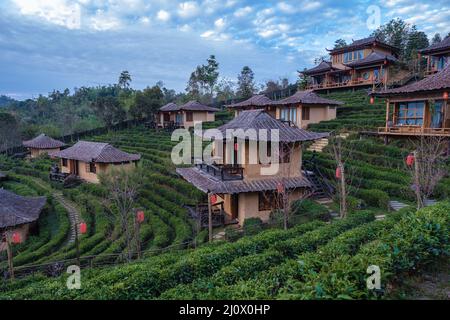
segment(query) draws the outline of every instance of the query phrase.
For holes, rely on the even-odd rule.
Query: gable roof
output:
[[[223,193],[230,194],[276,190],[277,186],[280,182],[280,177],[270,177],[263,179],[242,180],[232,181],[223,181],[203,171],[196,167],[192,167],[190,168],[177,168],[176,172],[202,192]],[[281,177],[283,183],[287,189],[292,189],[304,187],[311,187],[312,185],[310,181],[304,176],[297,177]]]
[[[375,93],[372,95],[381,96],[388,96],[402,94],[419,92],[428,91],[435,91],[447,89],[450,89],[450,65],[439,72],[429,76],[419,81],[400,87],[386,90]]]
[[[52,156],[59,158],[77,160],[85,162],[110,163],[119,163],[123,162],[136,161],[141,158],[141,154],[130,154],[120,150],[107,143],[94,142],[86,141],[79,141],[74,145],[64,150],[58,152],[52,153]]]
[[[282,105],[291,104],[309,104],[332,105],[342,105],[344,102],[328,99],[326,99],[319,96],[312,90],[307,90],[303,91],[298,91],[293,95],[284,99],[274,102],[274,104]]]
[[[3,189],[0,189],[0,228],[11,227],[36,221],[39,217],[41,212],[45,205],[47,200],[46,196],[40,197],[24,197]]]
[[[165,105],[160,108],[160,111],[175,111],[179,110],[179,108],[176,103],[170,102],[172,103],[169,103]]]
[[[297,127],[293,127],[274,118],[261,109],[253,110],[242,111],[237,117],[225,124],[217,128],[222,134],[225,140],[227,131],[228,130],[234,130],[243,129],[234,133],[234,137],[252,140],[263,140],[272,141],[272,130],[278,130],[279,138],[279,142],[294,142],[316,140],[328,136],[328,133],[317,133],[308,131]],[[249,129],[253,129],[256,131],[257,137],[249,137],[245,136],[245,131]],[[260,136],[260,130],[267,130],[267,137]]]
[[[181,105],[179,108],[180,110],[193,111],[201,111],[216,112],[221,111],[217,108],[211,107],[200,103],[197,101],[190,101],[185,104]]]
[[[392,62],[394,63],[398,61],[398,59],[391,55],[387,54],[383,54],[379,52],[375,51],[374,51],[369,54],[369,55],[362,59],[348,63],[345,64],[346,66],[351,67],[355,67],[374,64],[375,63],[382,63],[385,61]]]
[[[273,101],[263,94],[258,94],[260,95],[255,95],[248,99],[241,102],[236,103],[225,106],[231,108],[254,107],[260,107],[270,105],[274,102]]]
[[[299,72],[306,75],[315,74],[317,74],[333,70],[336,70],[336,68],[333,68],[331,64],[331,62],[325,61],[321,61],[318,65],[310,69],[309,69]]]
[[[346,46],[339,48],[329,50],[327,49],[330,53],[331,54],[332,54],[354,50],[361,49],[374,45],[374,44],[378,46],[388,48],[394,51],[398,51],[398,48],[397,48],[386,43],[382,41],[378,38],[376,36],[372,36],[366,38],[355,40],[350,44]]]
[[[429,47],[426,48],[418,51],[423,54],[437,53],[435,52],[450,50],[450,36],[448,36],[440,42],[429,46]]]
[[[37,149],[52,149],[59,148],[64,146],[66,145],[62,142],[58,140],[52,138],[42,133],[36,137],[30,140],[24,141],[23,144],[25,147]]]

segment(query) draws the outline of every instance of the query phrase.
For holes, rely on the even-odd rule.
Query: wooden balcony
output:
[[[196,167],[222,180],[222,181],[243,180],[244,176],[243,174],[244,170],[240,165],[207,164],[203,162],[199,163],[195,163]]]
[[[378,134],[383,135],[411,136],[446,136],[450,137],[450,128],[424,128],[421,126],[405,125],[403,126],[381,127],[378,128]]]
[[[382,80],[377,80],[375,81],[371,79],[365,80],[361,78],[357,79],[356,79],[343,82],[328,82],[321,84],[311,84],[307,86],[307,89],[312,89],[316,90],[325,89],[331,89],[340,88],[351,87],[360,86],[377,85],[382,84]]]

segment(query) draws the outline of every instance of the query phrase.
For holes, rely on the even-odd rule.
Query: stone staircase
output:
[[[81,220],[79,211],[76,208],[74,204],[73,204],[62,196],[62,194],[58,193],[53,193],[54,198],[66,209],[69,215],[70,227],[70,233],[67,242],[67,244],[71,244],[75,242],[76,235],[76,231],[75,228],[77,228]]]
[[[390,208],[395,211],[398,211],[408,206],[410,206],[406,204],[398,201],[392,200],[394,201],[389,201],[389,208]]]
[[[329,144],[329,139],[327,138],[323,138],[315,141],[312,145],[307,148],[308,151],[311,151],[322,152],[325,147]],[[343,139],[347,139],[347,137],[351,134],[347,132],[344,133],[340,133],[340,134],[336,136],[339,137]]]

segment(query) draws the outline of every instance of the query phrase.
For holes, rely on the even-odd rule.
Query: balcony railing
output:
[[[311,84],[307,86],[307,89],[322,89],[337,88],[354,86],[363,85],[372,85],[382,83],[382,81],[380,80],[374,80],[370,79],[366,80],[359,78],[360,79],[356,79],[342,82],[328,82],[320,84]]]
[[[244,170],[242,166],[236,165],[232,165],[212,164],[208,164],[201,162],[203,163],[196,163],[195,166],[200,169],[212,175],[212,176],[220,178],[222,181],[243,180],[243,174]]]
[[[407,125],[403,126],[392,126],[387,128],[385,127],[378,127],[378,133],[382,134],[403,135],[421,135],[444,136],[450,136],[450,128],[424,128],[420,126],[414,126]]]

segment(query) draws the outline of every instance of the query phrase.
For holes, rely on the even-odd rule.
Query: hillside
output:
[[[302,299],[325,298],[376,298],[364,285],[367,265],[376,264],[383,268],[383,288],[388,289],[387,284],[405,273],[430,264],[448,253],[449,202],[445,202],[415,213],[411,206],[397,213],[388,212],[388,201],[394,199],[412,204],[414,200],[410,186],[411,179],[404,165],[404,160],[409,151],[407,143],[397,143],[386,146],[377,138],[360,138],[353,133],[344,141],[344,149],[352,151],[348,165],[352,167],[355,177],[352,181],[351,213],[348,218],[329,223],[316,219],[295,225],[287,231],[274,227],[251,236],[245,236],[235,242],[218,241],[213,244],[203,244],[207,238],[206,230],[199,232],[184,206],[196,204],[203,196],[195,188],[175,175],[175,169],[170,160],[170,152],[173,144],[168,133],[137,127],[90,138],[89,140],[107,142],[128,152],[143,154],[144,184],[139,195],[139,206],[145,210],[146,217],[140,236],[145,258],[130,264],[124,264],[125,240],[117,222],[110,219],[101,204],[107,195],[101,186],[84,184],[76,188],[63,190],[48,180],[48,172],[52,161],[45,157],[31,162],[0,157],[0,171],[9,172],[10,180],[0,183],[2,187],[24,195],[48,195],[51,199],[49,207],[40,227],[40,235],[15,248],[15,266],[20,267],[40,264],[37,274],[16,280],[13,284],[4,281],[0,285],[0,299],[20,298],[57,299],[228,299],[283,298]],[[72,201],[88,225],[89,232],[81,238],[80,247],[83,269],[83,289],[78,291],[65,290],[65,275],[50,279],[45,263],[75,258],[75,245],[66,243],[70,230],[67,213],[55,197],[61,192],[68,201]],[[373,121],[384,121],[383,102],[370,105],[364,92],[348,93],[336,93],[329,96],[345,102],[345,106],[338,110],[338,119],[314,125],[311,129],[319,131],[337,131],[368,130],[379,125]],[[334,178],[335,163],[328,148],[313,157],[323,175],[331,182]],[[446,178],[440,184],[435,194],[436,199],[448,199],[450,192],[450,179]],[[219,125],[230,117],[224,112],[214,125]],[[311,160],[314,154],[305,151],[304,160]],[[385,214],[386,220],[375,220],[374,215]],[[339,274],[341,281],[334,282],[332,277]],[[5,269],[4,255],[0,268]],[[190,249],[195,244],[200,248]]]

